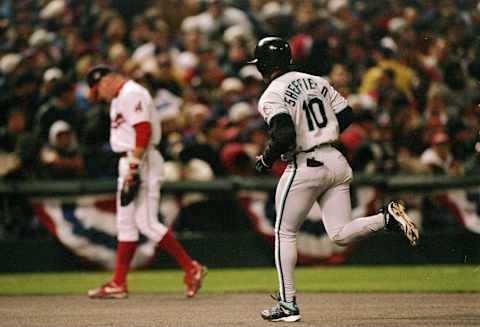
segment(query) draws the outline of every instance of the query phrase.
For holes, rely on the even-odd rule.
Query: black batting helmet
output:
[[[278,37],[265,37],[257,43],[254,54],[255,58],[249,62],[255,64],[260,72],[264,75],[268,74],[275,70],[286,70],[292,62],[291,50],[288,42]]]

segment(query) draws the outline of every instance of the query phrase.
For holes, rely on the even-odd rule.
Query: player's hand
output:
[[[137,158],[133,157],[129,157],[131,158],[128,158],[128,163],[129,171],[126,177],[125,178],[125,182],[130,185],[131,185],[136,178],[136,177],[140,175],[140,171],[139,171],[141,160]]]
[[[129,173],[125,176],[124,181],[120,194],[120,202],[121,206],[126,206],[132,202],[136,197],[139,191],[141,182],[140,175],[140,159],[134,158],[129,158]]]
[[[270,172],[271,168],[271,166],[267,165],[264,160],[263,155],[259,156],[258,155],[257,160],[255,166],[256,171],[260,173],[261,174],[267,174]]]

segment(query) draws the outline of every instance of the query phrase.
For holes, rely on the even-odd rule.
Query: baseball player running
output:
[[[135,252],[140,232],[158,243],[158,248],[164,250],[173,257],[185,272],[184,279],[187,297],[193,297],[201,287],[202,281],[207,271],[206,267],[191,259],[182,246],[174,237],[171,231],[157,220],[159,206],[160,188],[163,175],[163,159],[160,153],[155,148],[160,139],[160,126],[154,116],[155,110],[151,96],[145,88],[133,81],[129,80],[115,72],[110,67],[103,65],[98,65],[89,70],[86,77],[87,82],[90,88],[90,94],[93,99],[99,101],[106,101],[110,103],[110,116],[111,120],[110,141],[112,150],[119,155],[116,221],[117,219],[118,240],[115,270],[111,281],[97,289],[91,290],[87,294],[92,298],[124,298],[128,297],[127,279],[130,263]]]
[[[255,50],[255,59],[250,62],[255,63],[268,86],[259,101],[258,109],[268,125],[270,140],[262,155],[258,157],[255,169],[261,173],[267,173],[278,158],[288,161],[288,165],[280,179],[276,189],[275,260],[279,284],[279,291],[276,297],[277,303],[272,309],[262,311],[261,315],[264,320],[293,322],[301,319],[295,296],[294,271],[297,259],[296,233],[315,201],[319,204],[323,214],[323,220],[327,234],[336,244],[345,245],[382,229],[402,232],[413,246],[419,238],[419,233],[412,221],[406,214],[402,205],[395,201],[388,203],[381,212],[372,216],[352,220],[349,187],[352,177],[352,170],[344,156],[331,145],[353,121],[353,112],[345,99],[323,78],[291,70],[291,51],[288,43],[280,38],[269,37],[259,40]]]

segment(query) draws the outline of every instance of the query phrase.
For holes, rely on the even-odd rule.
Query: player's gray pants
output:
[[[310,153],[301,153],[297,155],[295,161],[289,164],[282,176],[277,187],[275,200],[276,206],[275,243],[275,261],[278,275],[280,297],[282,301],[291,301],[295,295],[294,274],[297,258],[296,236],[299,228],[316,200],[319,204],[325,229],[330,239],[340,245],[345,245],[373,232],[384,228],[383,214],[352,220],[349,187],[352,177],[352,171],[344,156],[332,146],[324,146]],[[321,166],[311,167],[316,162],[310,162],[310,166],[307,165],[307,159],[315,159]]]

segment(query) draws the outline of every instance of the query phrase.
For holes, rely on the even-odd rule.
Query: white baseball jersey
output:
[[[326,80],[320,77],[304,73],[296,72],[288,72],[272,81],[259,100],[258,110],[269,125],[271,118],[280,113],[285,113],[290,115],[294,123],[296,131],[296,137],[297,151],[306,150],[320,144],[331,143],[337,140],[339,135],[339,125],[335,115],[347,107],[348,103]]]
[[[151,122],[152,134],[150,140],[149,145],[154,145],[159,143],[160,137],[160,124],[157,123],[155,107],[152,98],[146,88],[131,80],[125,83],[117,96],[111,101],[110,114],[111,121],[110,140],[111,147],[114,152],[125,152],[132,151],[135,147],[135,130],[133,126],[142,122]]]
[[[152,133],[140,167],[141,186],[135,199],[128,206],[121,206],[119,201],[120,193],[126,177],[130,172],[128,157],[122,157],[119,161],[117,196],[117,219],[118,241],[138,241],[140,232],[155,241],[160,241],[168,230],[166,226],[160,223],[157,216],[159,208],[160,189],[163,178],[163,158],[153,145],[158,144],[160,137],[160,127],[152,98],[146,89],[134,81],[129,81],[124,84],[119,93],[111,102],[110,114],[111,124],[110,144],[114,152],[129,152],[135,148],[136,136],[134,125],[143,122],[151,122]]]

